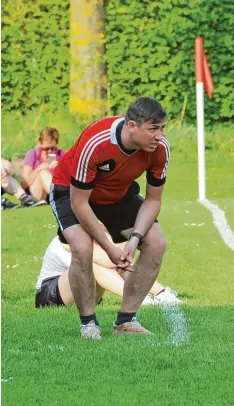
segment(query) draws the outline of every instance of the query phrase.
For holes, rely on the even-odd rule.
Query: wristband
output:
[[[137,237],[139,240],[139,245],[138,243],[139,247],[143,242],[144,238],[144,236],[139,233],[135,232],[132,232],[129,237],[129,241],[131,238],[132,237]]]

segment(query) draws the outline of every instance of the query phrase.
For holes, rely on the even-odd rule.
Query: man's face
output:
[[[132,121],[129,121],[129,130],[132,136],[132,140],[136,147],[141,149],[147,152],[152,152],[156,149],[159,142],[162,138],[164,134],[164,131],[166,124],[165,120],[158,123],[154,123],[146,122],[139,126],[138,126],[136,122]]]

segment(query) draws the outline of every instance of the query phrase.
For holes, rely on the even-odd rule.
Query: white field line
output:
[[[214,224],[218,230],[220,235],[224,241],[226,245],[234,251],[234,234],[231,229],[229,225],[225,216],[225,212],[213,203],[206,199],[204,200],[199,200],[198,202],[208,209],[212,214]]]
[[[166,320],[171,329],[169,338],[166,342],[167,345],[178,346],[184,345],[188,343],[189,341],[189,334],[187,322],[185,316],[183,312],[178,305],[171,305],[167,306],[162,307],[164,314]]]
[[[8,377],[10,378],[3,378],[2,377],[1,382],[5,382],[5,383],[10,381],[11,380],[15,379],[12,377]]]
[[[163,305],[165,306],[160,306],[163,312],[165,320],[169,328],[169,336],[162,342],[158,341],[156,337],[156,333],[150,336],[146,336],[147,338],[147,345],[162,347],[174,346],[176,347],[185,345],[189,343],[189,330],[188,326],[187,321],[184,314],[179,305]]]

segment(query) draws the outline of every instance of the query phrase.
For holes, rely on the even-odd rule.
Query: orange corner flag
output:
[[[212,78],[212,76],[206,56],[204,51],[203,44],[203,40],[200,36],[196,38],[195,43],[195,61],[196,81],[197,83],[202,82],[206,90],[209,97],[210,98],[211,98],[214,90],[214,86]]]

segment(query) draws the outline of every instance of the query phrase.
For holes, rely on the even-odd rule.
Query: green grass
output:
[[[159,221],[168,239],[168,246],[159,280],[177,290],[184,303],[178,312],[155,307],[141,308],[138,316],[143,325],[155,333],[149,337],[115,337],[112,333],[112,326],[121,299],[109,293],[105,295],[104,303],[96,309],[103,332],[103,339],[99,342],[82,341],[79,337],[79,319],[76,309],[72,307],[57,309],[34,309],[34,299],[35,281],[40,269],[41,259],[47,245],[55,234],[55,220],[49,207],[42,207],[2,212],[2,380],[2,406],[110,405],[195,406],[231,406],[234,398],[233,379],[234,350],[233,337],[234,331],[233,296],[234,276],[233,272],[234,252],[225,245],[213,223],[211,213],[197,202],[197,179],[196,148],[193,140],[186,141],[187,154],[178,134],[172,140],[172,159]],[[225,211],[229,223],[234,231],[233,176],[231,169],[232,154],[219,149],[207,151],[207,197]],[[142,190],[144,192],[144,182],[141,178]],[[169,139],[174,134],[169,131]]]
[[[112,337],[111,326],[116,313],[106,306],[99,310],[99,318],[103,327],[104,339],[100,342],[91,342],[81,341],[78,337],[77,315],[74,309],[49,309],[44,311],[27,309],[21,309],[25,302],[21,301],[15,308],[16,315],[4,320],[4,337],[3,341],[4,355],[4,364],[2,376],[14,378],[2,385],[2,405],[110,405],[195,405],[232,405],[233,390],[231,386],[233,361],[233,342],[231,338],[233,331],[233,313],[231,308],[184,308],[183,311],[189,327],[189,344],[173,346],[170,340],[170,330],[161,309],[145,309],[140,311],[140,319],[155,332],[154,337]]]

